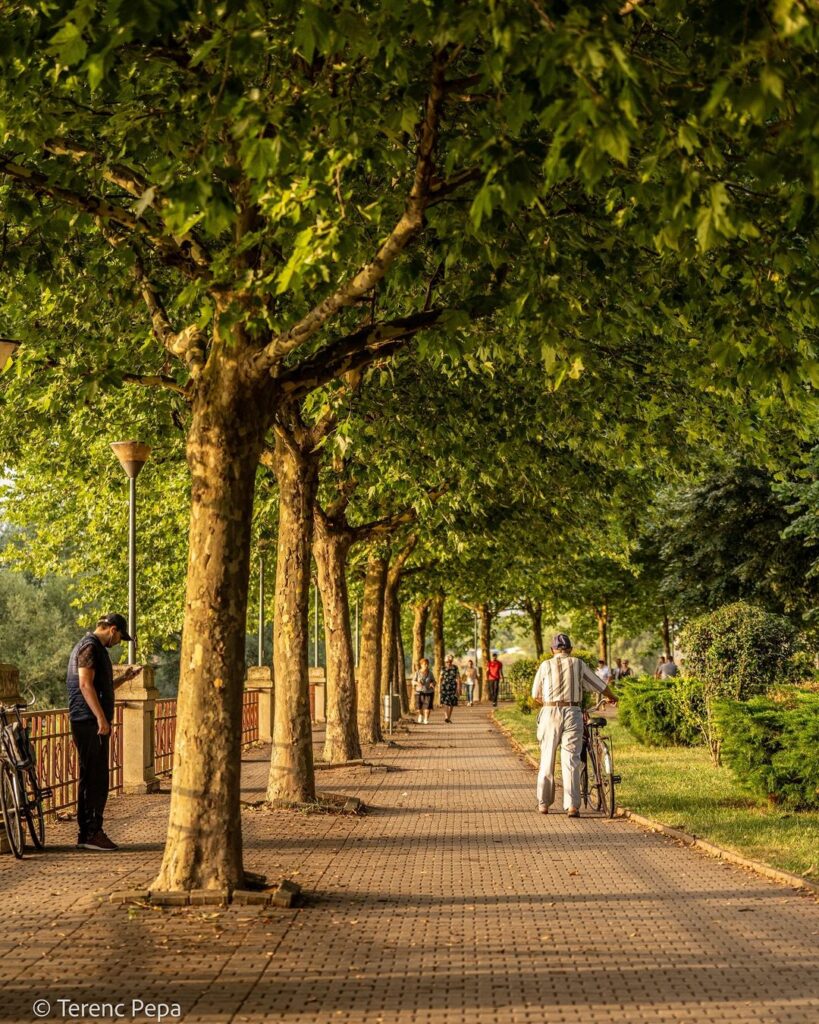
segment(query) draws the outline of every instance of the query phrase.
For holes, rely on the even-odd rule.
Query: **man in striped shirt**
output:
[[[567,634],[559,633],[553,639],[552,647],[553,657],[542,662],[536,673],[532,689],[532,698],[542,706],[538,717],[537,736],[541,746],[541,759],[537,782],[538,810],[546,815],[555,797],[554,767],[557,749],[560,745],[564,801],[564,807],[569,817],[579,817],[581,755],[583,732],[582,703],[584,690],[602,695],[615,703],[615,696],[607,685],[580,659],[571,656],[572,644]]]

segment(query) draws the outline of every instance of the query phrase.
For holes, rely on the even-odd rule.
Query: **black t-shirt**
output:
[[[75,645],[69,660],[66,679],[70,721],[94,720],[95,716],[82,695],[79,684],[79,667],[94,668],[94,685],[102,710],[109,722],[113,719],[114,705],[113,670],[108,651],[94,633],[88,633]]]

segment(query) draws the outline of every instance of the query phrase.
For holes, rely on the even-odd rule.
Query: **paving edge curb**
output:
[[[637,825],[681,842],[710,856],[743,868],[789,887],[806,890],[819,896],[819,884],[804,877],[742,856],[708,841],[639,814],[629,809],[618,806],[616,815]],[[512,734],[509,729],[492,715],[491,719],[495,726],[505,737],[516,751],[523,756],[532,767],[539,768],[538,762]]]

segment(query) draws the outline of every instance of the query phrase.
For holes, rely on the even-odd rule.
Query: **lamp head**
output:
[[[136,478],[149,457],[152,448],[146,444],[135,441],[112,442],[111,447],[129,478]]]

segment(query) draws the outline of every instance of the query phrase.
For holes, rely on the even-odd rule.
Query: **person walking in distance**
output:
[[[462,678],[466,691],[467,705],[472,707],[475,687],[478,681],[478,675],[477,670],[472,659],[468,659],[467,666],[464,670]]]
[[[537,794],[538,810],[546,815],[555,798],[554,766],[557,749],[560,745],[564,808],[570,818],[579,817],[581,756],[583,733],[582,700],[584,691],[602,694],[615,704],[617,700],[608,685],[582,660],[571,656],[572,645],[568,634],[560,633],[553,637],[552,649],[553,657],[542,662],[535,675],[531,694],[534,701],[542,705],[537,722],[537,736],[541,749],[540,767],[537,780]]]
[[[441,682],[439,702],[445,710],[445,723],[451,723],[453,707],[457,705],[461,692],[461,679],[459,669],[454,663],[453,654],[447,654],[441,676]]]
[[[79,767],[77,820],[78,824],[78,848],[106,852],[116,851],[117,847],[103,831],[103,818],[109,787],[109,751],[111,724],[114,713],[114,689],[135,676],[142,670],[137,666],[131,666],[114,684],[112,663],[107,650],[123,641],[131,642],[126,620],[121,614],[111,613],[99,619],[94,630],[87,633],[74,647],[69,658],[66,677],[71,733],[76,748]]]
[[[413,677],[414,690],[416,697],[418,713],[417,723],[429,724],[429,716],[432,706],[435,683],[435,679],[430,669],[430,662],[425,656],[419,660],[418,667]]]
[[[489,694],[490,699],[496,708],[498,705],[499,686],[504,679],[502,663],[498,660],[497,651],[493,651],[490,659],[487,663],[486,670]]]

